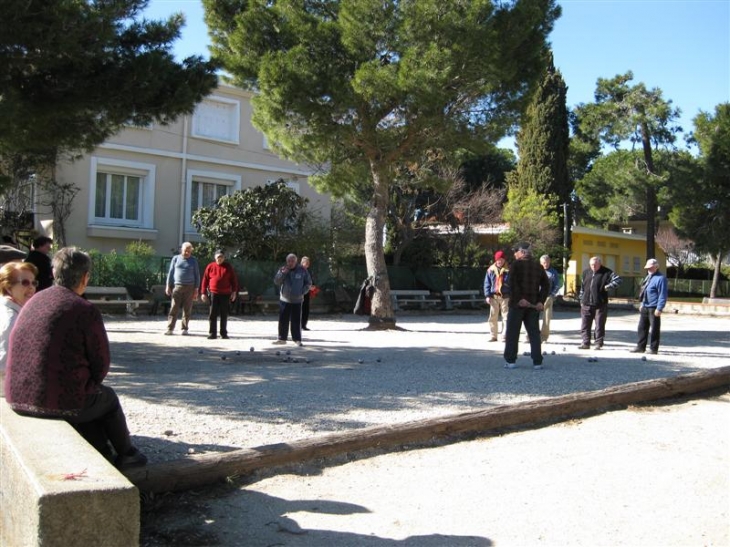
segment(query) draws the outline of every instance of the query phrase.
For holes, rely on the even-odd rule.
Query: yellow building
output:
[[[646,236],[584,227],[574,226],[572,230],[572,246],[564,290],[566,295],[577,295],[579,291],[582,272],[589,267],[589,261],[591,257],[598,256],[604,265],[623,278],[643,278],[646,274],[644,267],[646,260]],[[660,247],[656,244],[656,259],[660,265],[660,270],[666,272],[666,255]],[[624,295],[634,296],[631,285],[626,284],[619,293]]]

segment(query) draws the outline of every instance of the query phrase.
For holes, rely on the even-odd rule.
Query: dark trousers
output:
[[[581,336],[583,345],[590,345],[591,337],[591,331],[594,320],[595,322],[595,345],[603,346],[605,335],[605,328],[607,317],[608,303],[595,306],[581,305]]]
[[[76,416],[66,419],[92,446],[107,457],[111,456],[107,441],[111,444],[117,454],[122,455],[128,453],[132,446],[125,416],[117,395],[112,388],[102,385],[99,393],[88,395],[84,407]]]
[[[504,354],[505,360],[509,363],[514,363],[517,358],[519,337],[522,325],[524,324],[530,343],[531,357],[534,365],[542,364],[543,358],[541,350],[541,342],[539,324],[540,311],[530,308],[510,307],[506,320],[506,340]]]
[[[291,303],[280,301],[279,319],[278,328],[278,340],[287,340],[288,336],[289,326],[291,326],[291,332],[292,340],[296,342],[301,341],[301,323],[302,303]]]
[[[301,328],[306,328],[308,321],[310,309],[310,295],[308,292],[304,297],[302,304],[301,323]]]
[[[230,294],[223,294],[211,293],[209,297],[210,298],[209,321],[209,334],[213,336],[217,336],[217,319],[220,315],[220,332],[221,336],[227,336],[227,322],[230,311]]]
[[[638,328],[638,338],[637,347],[645,351],[647,344],[648,339],[651,351],[658,351],[660,341],[661,317],[653,315],[657,308],[642,307],[640,311],[640,316]]]

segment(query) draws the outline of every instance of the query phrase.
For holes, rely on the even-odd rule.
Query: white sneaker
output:
[[[167,330],[164,334],[168,336],[173,334],[173,331],[171,330]]]
[[[533,370],[543,370],[543,365],[541,364],[534,364],[533,366]]]
[[[301,347],[302,346],[303,346],[302,342],[300,341],[296,341],[296,343],[295,341],[296,345]]]
[[[272,341],[272,344],[277,345],[282,345],[286,344],[286,340],[281,340],[277,339],[277,340]]]
[[[183,329],[181,333],[184,337],[185,336],[189,335],[189,333],[187,329]]]
[[[504,368],[509,369],[513,369],[517,368],[517,364],[515,363],[513,363],[505,362]]]

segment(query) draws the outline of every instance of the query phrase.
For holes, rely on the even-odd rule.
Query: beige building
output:
[[[214,204],[221,196],[282,178],[301,196],[309,199],[309,208],[329,218],[331,201],[329,196],[319,194],[307,183],[309,169],[280,158],[268,148],[265,137],[251,125],[252,108],[250,102],[252,93],[222,84],[197,107],[193,114],[181,117],[175,123],[166,126],[128,127],[79,160],[59,164],[56,176],[60,182],[72,182],[81,189],[73,202],[73,211],[66,224],[67,244],[107,252],[113,249],[121,251],[132,241],[141,240],[150,244],[160,256],[177,250],[181,242],[202,240],[191,223],[192,213],[200,207]],[[53,236],[51,216],[37,210],[36,229]]]

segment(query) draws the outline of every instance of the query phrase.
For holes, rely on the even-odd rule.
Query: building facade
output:
[[[154,124],[149,127],[127,127],[91,152],[74,161],[61,162],[58,166],[56,176],[60,183],[73,183],[79,188],[70,217],[65,224],[67,244],[107,252],[113,249],[122,252],[128,243],[141,240],[150,244],[158,255],[168,255],[178,249],[181,242],[202,240],[191,222],[193,213],[200,207],[214,205],[221,196],[282,179],[301,196],[309,199],[309,208],[329,218],[331,203],[330,196],[318,194],[308,183],[309,169],[280,158],[267,145],[264,135],[251,125],[251,93],[223,84],[197,106],[193,114],[180,117],[176,122],[165,126]],[[52,215],[36,210],[36,229],[53,237]]]

